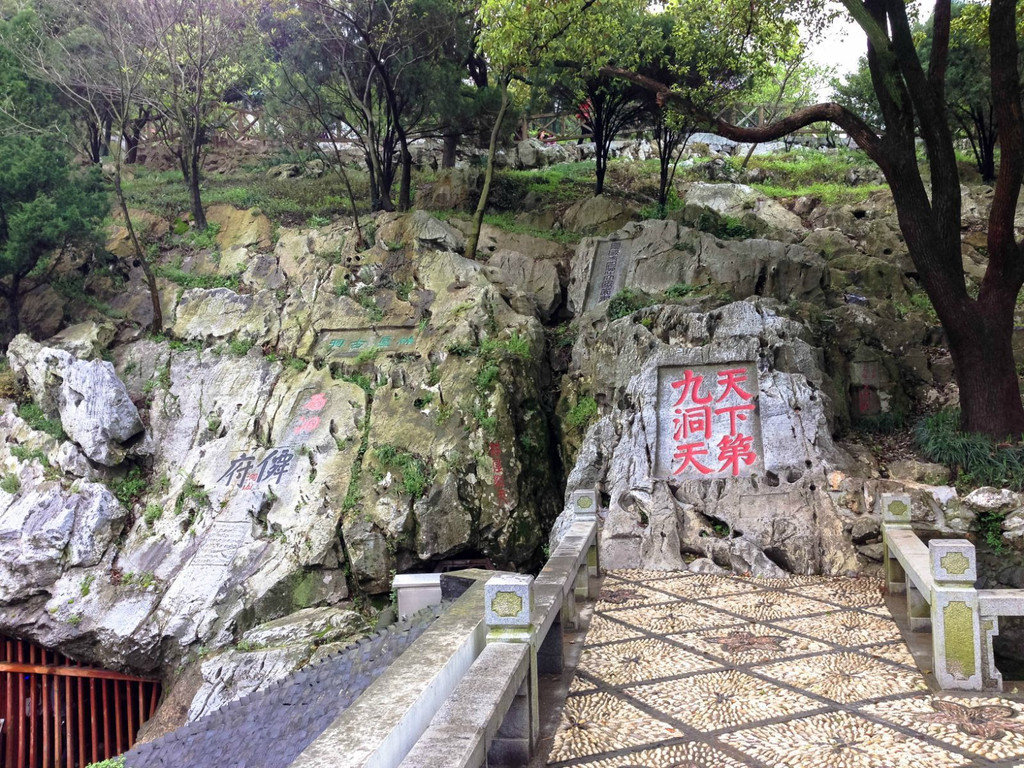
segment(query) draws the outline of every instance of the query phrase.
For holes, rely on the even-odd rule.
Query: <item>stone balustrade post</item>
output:
[[[596,490],[582,490],[573,492],[571,499],[576,519],[581,520],[588,520],[598,524],[598,495]],[[587,570],[589,577],[598,578],[600,568],[599,557],[599,535],[595,535],[595,541],[588,551],[587,558]],[[588,581],[586,597],[590,597]]]
[[[534,614],[533,576],[513,574],[500,574],[490,578],[485,585],[485,619],[488,631],[487,642],[524,643],[529,645],[529,671],[494,739],[488,753],[488,766],[522,766],[528,764],[538,741],[540,732],[536,630],[533,624]]]
[[[911,503],[910,496],[906,494],[896,494],[882,493],[879,498],[879,505],[881,509],[883,536],[884,568],[886,583],[889,594],[903,594],[907,588],[907,581],[905,571],[895,556],[891,553],[886,534],[886,529],[911,529]]]
[[[976,555],[974,545],[964,539],[949,540],[933,540],[929,542],[930,562],[934,585],[931,597],[931,609],[933,640],[933,665],[935,674],[941,689],[979,690],[983,688],[983,666],[980,617],[978,594],[974,584],[977,577]]]

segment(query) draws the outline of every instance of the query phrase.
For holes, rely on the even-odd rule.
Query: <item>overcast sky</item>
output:
[[[866,37],[853,20],[837,19],[811,47],[811,58],[818,64],[836,67],[836,75],[840,77],[855,70],[859,58],[866,54]],[[819,94],[819,98],[825,99],[830,95],[831,89],[826,87]]]

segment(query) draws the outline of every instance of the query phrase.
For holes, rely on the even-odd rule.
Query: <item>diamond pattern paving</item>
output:
[[[809,577],[767,581],[724,576],[613,570],[606,578],[549,758],[549,766],[599,768],[801,768],[1024,768],[1024,704],[985,694],[972,697],[930,693],[883,602],[879,581]]]

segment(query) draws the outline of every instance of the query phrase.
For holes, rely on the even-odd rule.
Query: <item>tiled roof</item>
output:
[[[279,682],[231,703],[163,737],[136,747],[124,755],[126,768],[183,768],[214,763],[219,768],[285,768],[401,654],[430,625],[440,612],[439,608],[425,609],[406,620],[359,641],[316,664],[311,664]]]

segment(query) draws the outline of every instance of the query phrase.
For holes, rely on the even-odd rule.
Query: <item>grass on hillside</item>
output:
[[[345,186],[336,174],[329,173],[320,179],[304,178],[277,179],[265,177],[266,167],[262,166],[229,174],[209,174],[203,178],[203,201],[205,205],[228,204],[241,208],[258,208],[273,221],[287,225],[304,223],[313,217],[329,218],[334,215],[350,215],[351,210]],[[140,167],[133,170],[134,178],[125,181],[124,186],[129,206],[146,210],[172,221],[189,211],[188,191],[178,171],[156,172]],[[368,175],[358,171],[348,171],[359,209],[362,214],[370,211]]]
[[[302,178],[279,179],[266,177],[267,168],[283,162],[299,162],[298,158],[280,155],[228,174],[208,174],[203,181],[203,199],[206,205],[229,204],[241,208],[258,208],[274,222],[290,226],[349,214],[350,206],[345,186],[337,174],[329,173],[320,179]],[[499,170],[495,175],[490,200],[491,213],[485,221],[508,231],[525,233],[563,242],[574,242],[579,238],[568,233],[534,229],[517,224],[514,216],[527,208],[534,210],[563,207],[592,196],[596,178],[594,161],[590,160],[531,170]],[[828,204],[857,203],[884,186],[847,186],[845,176],[851,167],[870,167],[870,161],[860,151],[844,150],[834,153],[797,149],[785,153],[751,156],[747,169],[763,169],[768,175],[766,182],[753,184],[762,194],[775,198],[813,196]],[[136,166],[125,185],[129,205],[149,211],[170,221],[180,217],[189,211],[188,192],[177,169],[159,172]],[[621,160],[610,161],[605,192],[647,202],[657,196],[658,161],[654,159],[637,163]],[[371,211],[368,174],[355,168],[348,171],[360,212]],[[676,182],[706,180],[699,157],[692,165],[679,165]],[[414,171],[413,189],[437,176],[435,170]],[[741,178],[742,156],[724,158],[731,175]]]

